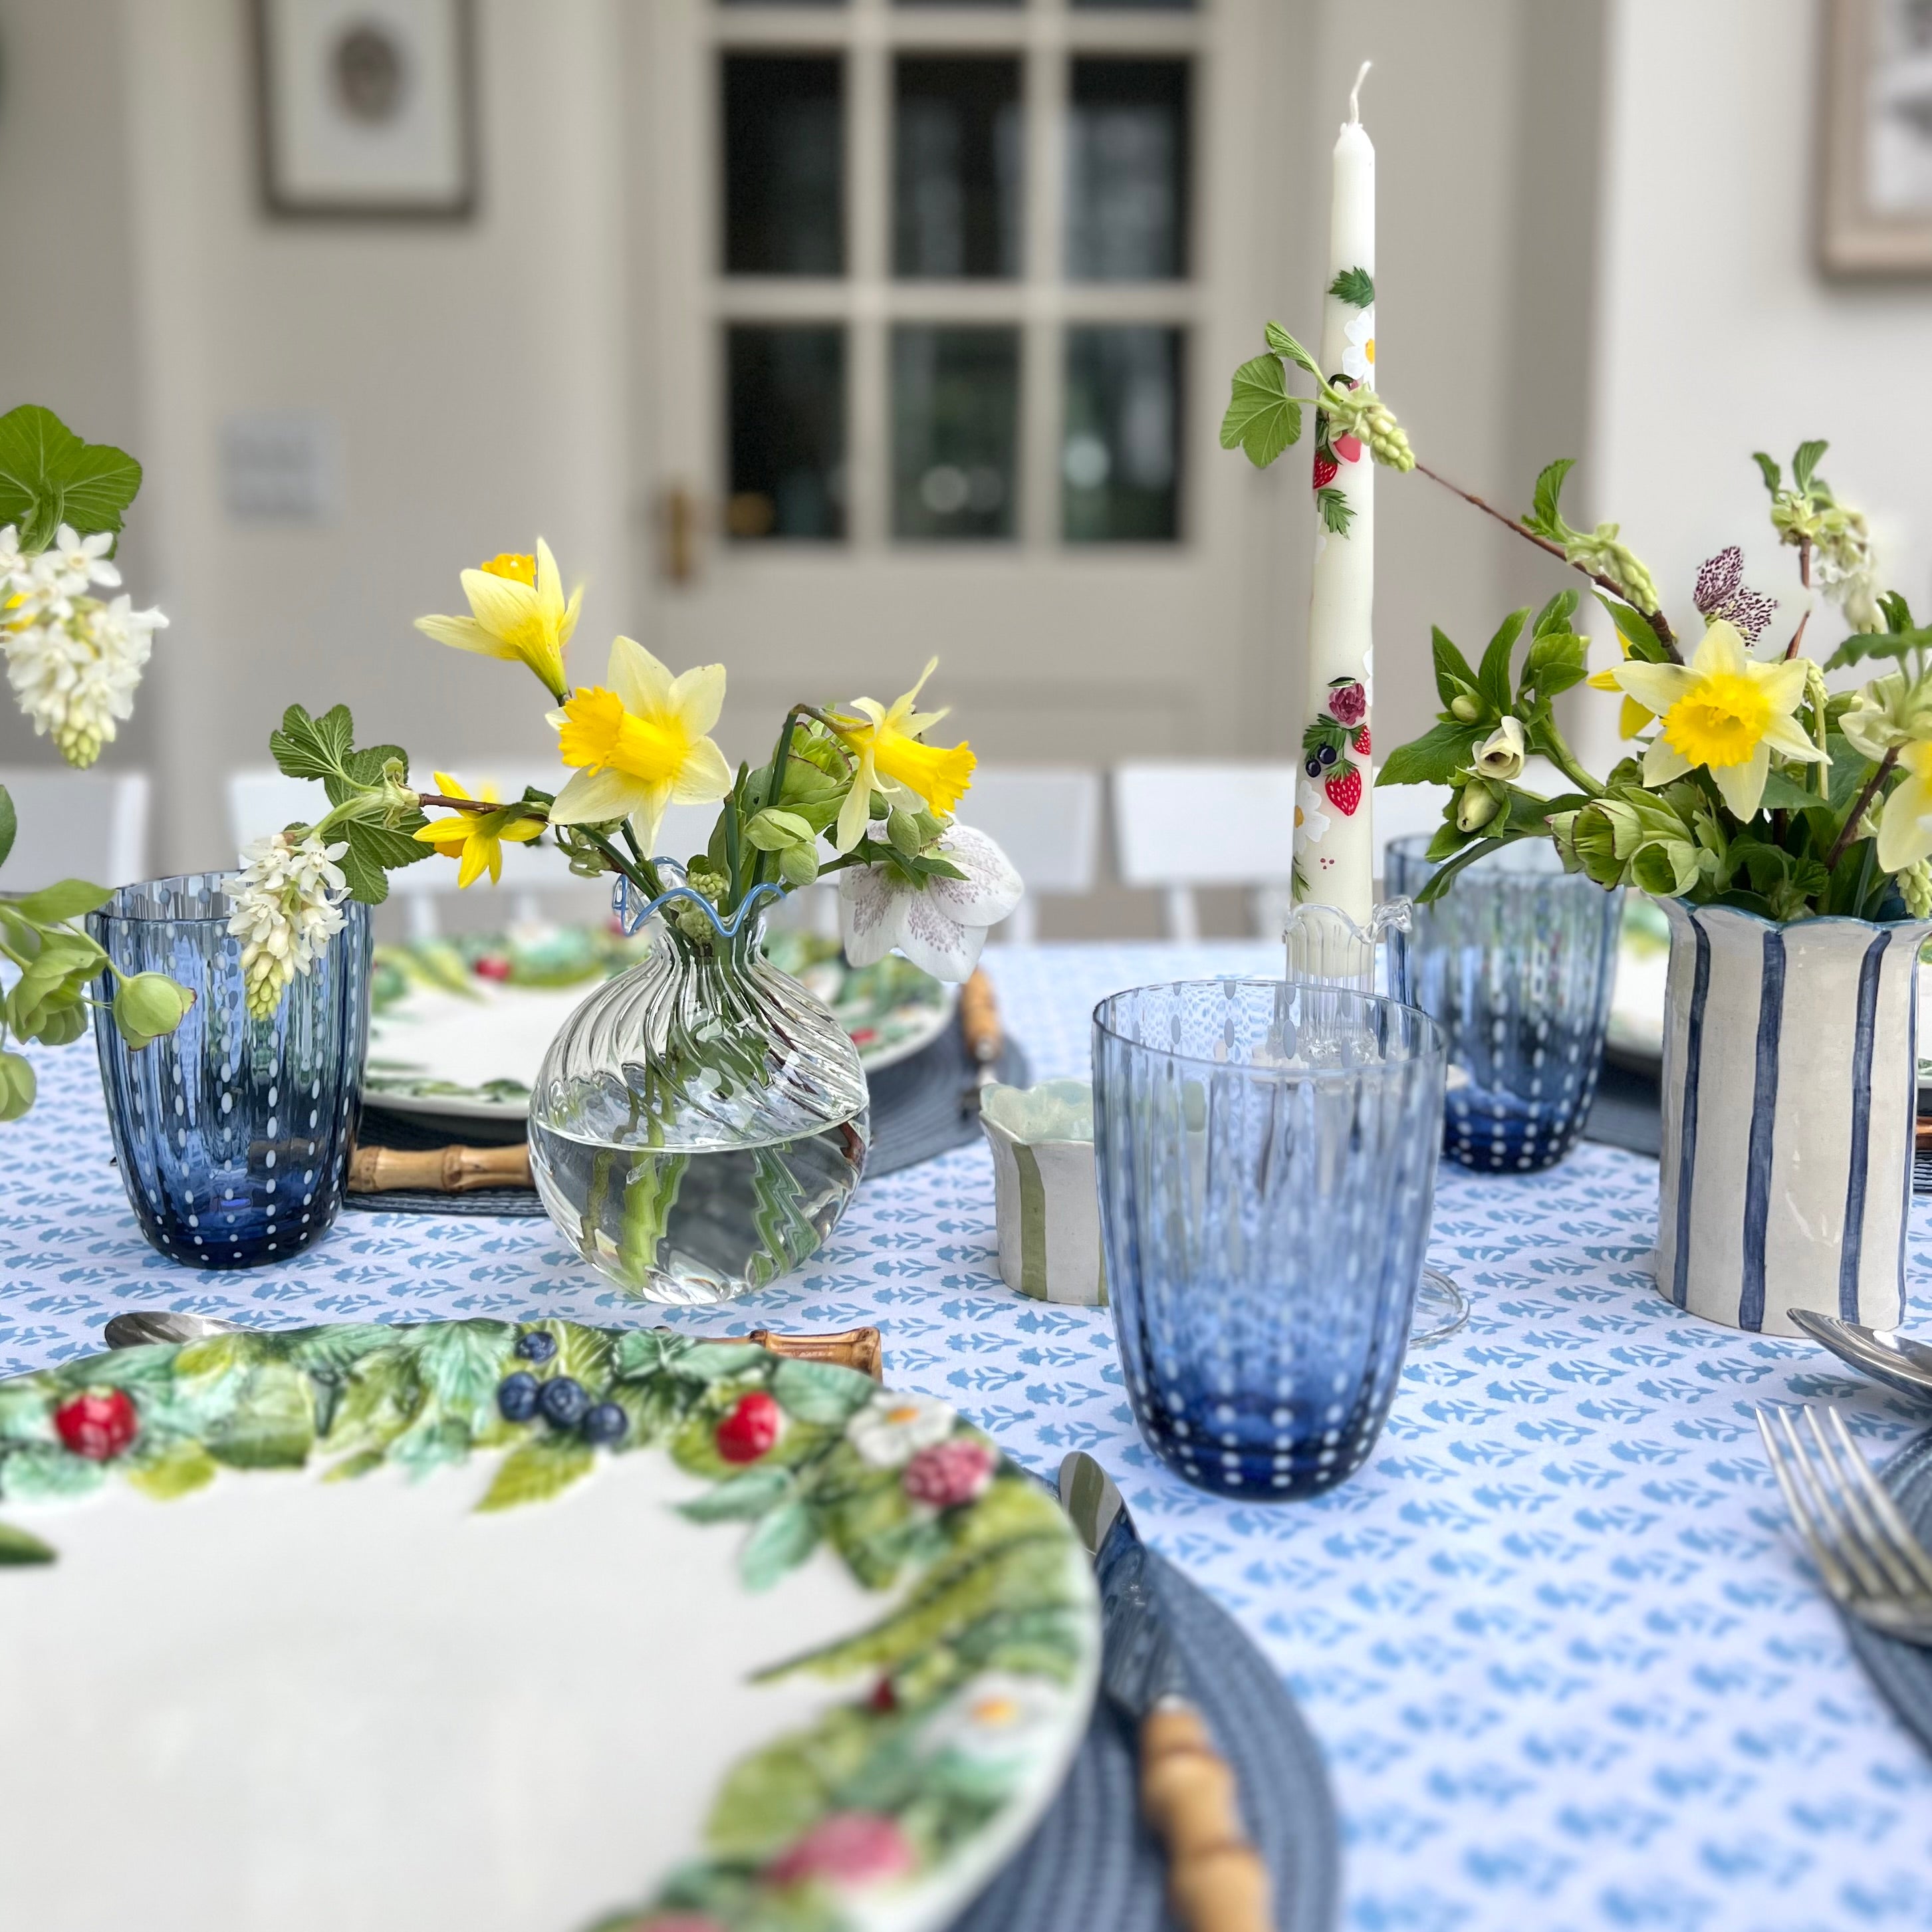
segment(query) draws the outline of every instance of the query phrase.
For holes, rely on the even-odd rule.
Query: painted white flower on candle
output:
[[[1318,844],[1328,831],[1330,822],[1326,812],[1324,796],[1320,788],[1304,778],[1298,786],[1294,825],[1298,839]]]
[[[1358,314],[1345,324],[1343,333],[1346,344],[1342,357],[1342,370],[1358,386],[1372,382],[1376,349],[1372,311]]]

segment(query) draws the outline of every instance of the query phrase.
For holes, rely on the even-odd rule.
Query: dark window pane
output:
[[[1198,0],[1069,0],[1073,9],[1088,9],[1191,11],[1196,9]]]
[[[1179,278],[1186,274],[1190,128],[1188,64],[1185,61],[1080,58],[1072,63],[1067,215],[1067,274],[1074,280],[1112,280]]]
[[[730,494],[726,518],[728,532],[734,538],[785,538],[840,540],[845,536],[845,334],[838,326],[733,325],[726,330]]]
[[[843,67],[837,57],[733,54],[723,62],[723,118],[725,199],[724,266],[730,274],[836,275],[844,272]]]
[[[1019,334],[1016,328],[908,326],[895,328],[892,340],[894,478],[892,528],[896,536],[919,538],[983,538],[1010,536],[1014,529],[1015,464],[1018,412]]]
[[[1161,326],[1076,326],[1066,338],[1066,415],[1062,450],[1064,534],[1069,542],[1104,541],[1174,541],[1179,536],[1179,467],[1182,332]]]
[[[896,64],[894,272],[901,277],[1016,277],[1020,273],[1022,213],[1022,124],[1019,62],[1010,58],[902,58]]]

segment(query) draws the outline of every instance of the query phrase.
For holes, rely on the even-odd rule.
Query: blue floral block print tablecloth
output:
[[[93,1349],[116,1309],[164,1304],[271,1325],[349,1318],[402,1322],[473,1313],[674,1324],[706,1334],[879,1325],[895,1384],[946,1398],[1040,1472],[1078,1446],[1112,1466],[1152,1540],[1235,1614],[1291,1684],[1328,1753],[1346,1828],[1346,1924],[1361,1932],[1564,1932],[1607,1927],[1712,1932],[1842,1932],[1846,1927],[1932,1927],[1932,1767],[1871,1690],[1793,1548],[1750,1419],[1762,1401],[1839,1401],[1869,1451],[1886,1451],[1918,1426],[1912,1413],[1811,1347],[1708,1327],[1660,1300],[1645,1273],[1658,1197],[1653,1162],[1588,1144],[1550,1174],[1510,1179],[1442,1172],[1432,1253],[1472,1291],[1474,1315],[1456,1339],[1411,1360],[1377,1454],[1346,1487],[1312,1501],[1267,1508],[1196,1494],[1153,1462],[1130,1423],[1106,1312],[1022,1300],[996,1278],[989,1157],[976,1147],[865,1185],[829,1249],[780,1288],[706,1316],[628,1304],[574,1259],[547,1222],[352,1214],[297,1261],[239,1275],[200,1277],[163,1261],[140,1240],[112,1165],[92,1052],[40,1054],[41,1103],[25,1123],[0,1130],[0,1368],[20,1371]],[[1009,1024],[1043,1077],[1087,1072],[1088,1012],[1102,993],[1146,980],[1273,969],[1272,948],[1143,946],[1018,949],[987,956]],[[1915,1207],[1914,1319],[1925,1324],[1932,1223]]]

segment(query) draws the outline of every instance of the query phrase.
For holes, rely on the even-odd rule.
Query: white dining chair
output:
[[[1112,772],[1112,788],[1118,865],[1123,883],[1162,890],[1166,935],[1171,940],[1192,942],[1201,937],[1196,890],[1204,886],[1242,886],[1271,902],[1290,882],[1298,766],[1288,762],[1175,761],[1124,764]]]
[[[8,891],[28,892],[70,877],[112,887],[148,877],[147,844],[151,784],[146,774],[79,772],[56,768],[0,769],[0,782],[10,795],[16,813],[17,834],[0,884]]]
[[[1037,898],[1046,895],[1084,895],[1094,890],[1097,874],[1102,789],[1099,772],[1086,768],[994,767],[978,769],[959,810],[960,821],[991,836],[1010,858],[1025,884],[1027,896],[991,935],[997,941],[1029,944],[1038,938]]]

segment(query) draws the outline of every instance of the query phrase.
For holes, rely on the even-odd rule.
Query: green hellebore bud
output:
[[[1546,821],[1556,851],[1566,872],[1576,872],[1583,869],[1576,848],[1574,835],[1576,810],[1550,815]]]
[[[113,1016],[117,1030],[130,1049],[141,1051],[155,1039],[173,1033],[194,1004],[195,995],[160,973],[148,971],[136,975],[122,983],[113,999]]]
[[[808,849],[815,842],[816,835],[809,823],[800,814],[776,808],[767,808],[757,813],[747,824],[746,832],[750,843],[760,850],[784,852],[802,845]]]
[[[1448,708],[1450,716],[1462,722],[1474,722],[1480,716],[1480,706],[1475,698],[1467,693],[1460,693],[1450,700]]]
[[[42,1043],[52,1047],[68,1045],[79,1039],[87,1030],[88,1010],[84,1001],[77,998],[68,1003],[49,1006],[41,1010],[34,1036]]]
[[[1600,884],[1611,887],[1624,882],[1625,860],[1616,850],[1618,821],[1610,808],[1615,801],[1597,800],[1571,814],[1561,815],[1568,819],[1568,854],[1574,857],[1576,868]]]
[[[1658,897],[1679,897],[1690,892],[1698,880],[1700,869],[1697,848],[1685,840],[1659,840],[1645,844],[1634,855],[1630,862],[1631,881],[1646,892]]]
[[[1496,818],[1500,808],[1499,801],[1489,787],[1478,781],[1472,781],[1464,789],[1457,803],[1456,820],[1459,830],[1466,833],[1479,831]]]
[[[32,1107],[36,1094],[36,1079],[32,1064],[21,1055],[0,1051],[0,1124],[20,1119]]]
[[[818,878],[818,856],[814,844],[790,846],[780,856],[780,873],[785,884],[796,890],[812,884]]]

